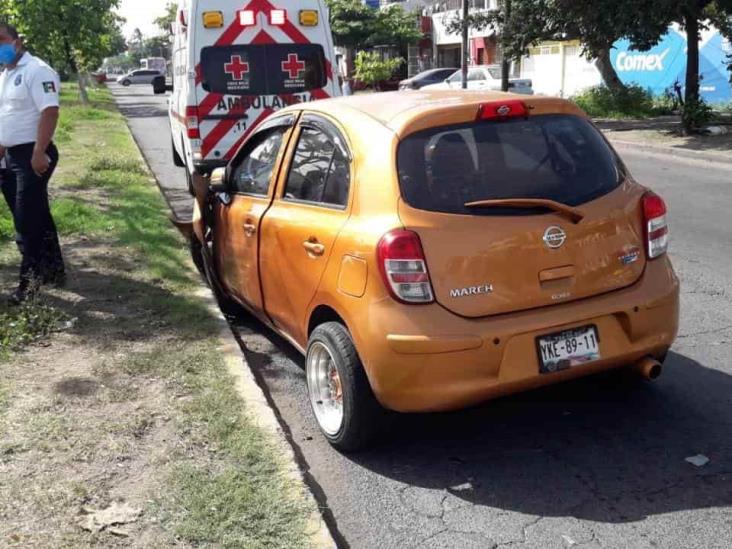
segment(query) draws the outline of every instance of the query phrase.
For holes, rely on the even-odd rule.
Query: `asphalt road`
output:
[[[502,399],[459,413],[397,417],[383,445],[358,455],[344,456],[331,449],[319,434],[307,403],[303,361],[289,345],[255,321],[245,319],[236,327],[246,359],[264,387],[293,444],[339,544],[356,548],[487,548],[499,546],[548,548],[579,547],[645,548],[728,548],[732,546],[732,235],[732,169],[621,148],[621,154],[638,180],[658,191],[669,203],[673,261],[683,283],[681,332],[658,382],[646,383],[605,375]],[[164,99],[151,97],[148,86],[115,91],[136,138],[174,208],[186,205],[183,173],[171,165]],[[709,463],[699,468],[684,460],[700,453],[710,458]]]

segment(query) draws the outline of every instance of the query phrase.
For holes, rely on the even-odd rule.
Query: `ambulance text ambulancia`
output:
[[[174,80],[170,106],[173,154],[176,165],[185,166],[188,177],[195,171],[204,174],[227,163],[252,129],[273,111],[292,104],[340,95],[334,71],[335,58],[325,2],[319,0],[180,0],[176,24],[172,60]]]

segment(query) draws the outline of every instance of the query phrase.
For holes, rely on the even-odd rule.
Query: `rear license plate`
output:
[[[540,362],[540,373],[550,373],[566,369],[600,359],[599,348],[599,339],[595,325],[583,327],[538,337],[536,341]]]

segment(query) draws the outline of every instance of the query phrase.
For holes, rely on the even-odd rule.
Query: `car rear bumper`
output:
[[[422,307],[400,305],[390,300],[379,301],[370,308],[368,317],[353,330],[357,346],[377,398],[386,408],[406,412],[458,409],[496,397],[563,381],[630,364],[648,355],[660,357],[669,349],[677,334],[679,311],[679,282],[666,256],[649,262],[641,279],[630,287],[602,295],[565,304],[480,319],[469,319],[456,316],[436,304]],[[540,372],[536,337],[589,324],[597,326],[600,342],[600,359],[559,372],[544,374]]]

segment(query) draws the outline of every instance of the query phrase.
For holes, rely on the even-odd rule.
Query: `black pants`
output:
[[[21,279],[37,278],[43,280],[55,277],[63,273],[64,265],[55,224],[51,215],[48,194],[48,184],[58,162],[58,151],[53,144],[49,145],[46,152],[51,161],[48,171],[40,177],[33,171],[31,164],[34,142],[8,148],[6,157],[8,168],[2,175],[2,192],[13,215],[16,232],[16,241],[22,257],[20,272]]]

